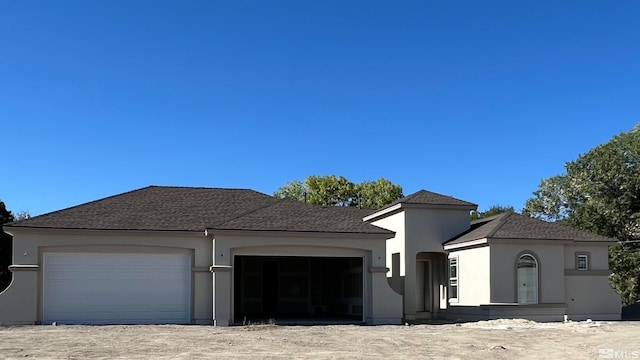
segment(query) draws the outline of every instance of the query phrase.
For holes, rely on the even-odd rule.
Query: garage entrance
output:
[[[363,259],[359,257],[330,257],[260,256],[236,256],[234,267],[234,292],[235,323],[242,323],[246,321],[257,322],[273,319],[277,322],[361,322],[363,318]]]
[[[190,323],[191,285],[190,256],[177,254],[117,254],[87,253],[75,254],[51,253],[44,255],[44,270],[43,323],[49,324],[55,321],[61,324],[145,324]]]

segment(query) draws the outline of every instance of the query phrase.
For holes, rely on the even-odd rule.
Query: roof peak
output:
[[[423,189],[421,189],[400,199],[388,206],[392,206],[398,204],[409,204],[432,205],[459,206],[466,206],[472,208],[477,208],[476,204],[459,199],[451,196],[438,193]]]

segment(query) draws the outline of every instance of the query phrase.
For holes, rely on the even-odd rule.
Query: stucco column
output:
[[[371,293],[366,295],[370,297],[371,310],[369,319],[367,317],[367,323],[374,325],[392,324],[395,325],[400,324],[402,320],[402,296],[395,292],[389,284],[385,274],[390,270],[383,266],[371,267],[368,270],[371,277]]]
[[[8,325],[35,324],[39,322],[37,317],[38,311],[38,277],[40,269],[39,265],[10,265],[9,270],[13,272],[13,279],[11,284],[5,291],[0,294],[0,324]]]
[[[404,316],[405,320],[415,320],[416,318],[416,253],[411,251],[407,251],[405,262],[405,275],[404,298]]]
[[[231,273],[232,267],[228,265],[214,265],[209,269],[213,274],[212,279],[213,277],[213,326],[227,326],[231,325],[232,318],[231,313]]]

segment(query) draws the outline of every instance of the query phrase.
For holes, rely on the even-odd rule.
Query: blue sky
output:
[[[542,179],[563,172],[563,164],[640,122],[640,1],[214,1],[25,1],[0,1],[0,132],[4,157],[0,178],[0,197],[13,212],[25,210],[35,215],[150,185],[251,188],[269,194],[288,181],[311,175],[340,174],[355,182],[383,177],[401,185],[406,195],[423,188],[478,203],[481,210],[497,203],[521,208]]]

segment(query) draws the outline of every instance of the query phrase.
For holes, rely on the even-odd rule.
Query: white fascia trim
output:
[[[490,243],[503,244],[527,244],[534,243],[538,244],[559,245],[567,245],[575,243],[573,240],[557,239],[559,240],[549,239],[533,239],[511,238],[500,238],[498,239],[494,238],[490,238]]]
[[[110,229],[73,229],[59,228],[5,227],[4,231],[10,235],[30,233],[37,234],[59,234],[86,235],[118,235],[141,236],[147,236],[151,235],[160,237],[163,236],[201,237],[202,236],[200,231],[182,231],[160,230],[132,230]]]
[[[395,205],[390,207],[376,212],[363,218],[363,221],[367,222],[369,221],[373,221],[385,215],[398,210],[402,207],[403,203],[399,203]]]
[[[438,204],[428,204],[406,203],[400,203],[385,209],[379,211],[367,216],[362,219],[366,222],[374,221],[387,216],[392,215],[402,209],[406,209],[410,208],[417,209],[430,209],[453,210],[476,210],[478,206],[462,205]]]
[[[487,238],[482,238],[484,239],[480,239],[466,242],[462,243],[446,245],[444,246],[444,250],[453,250],[458,249],[475,246],[479,245],[483,245],[488,243]]]
[[[374,240],[387,240],[395,237],[395,233],[347,233],[323,232],[280,231],[268,230],[263,231],[259,230],[230,230],[206,229],[203,234],[208,237],[215,237],[216,235],[235,236],[246,236],[289,237],[332,238],[367,239]]]

